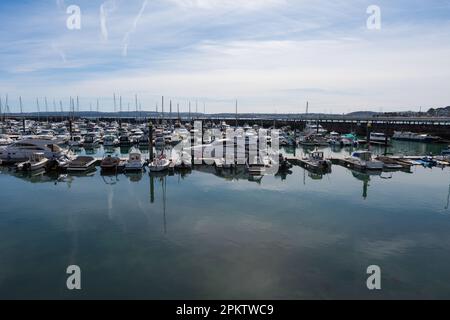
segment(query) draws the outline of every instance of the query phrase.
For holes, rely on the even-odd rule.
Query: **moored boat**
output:
[[[149,168],[151,172],[159,172],[167,170],[169,168],[170,162],[166,157],[164,154],[162,154],[156,158],[150,163]]]
[[[141,171],[144,167],[144,160],[142,159],[142,155],[140,151],[139,150],[135,148],[131,150],[129,154],[129,158],[126,162],[124,167],[126,172],[135,171]]]
[[[67,169],[67,171],[72,172],[83,172],[94,169],[96,161],[96,159],[90,156],[78,156],[68,164]]]
[[[17,164],[17,169],[23,171],[36,171],[45,168],[49,160],[45,157],[44,153],[33,153],[35,154],[31,155],[29,160],[28,161]]]

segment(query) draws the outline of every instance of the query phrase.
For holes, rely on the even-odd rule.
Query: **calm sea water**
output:
[[[16,174],[3,167],[0,173],[1,204],[0,209],[0,298],[56,298],[67,299],[90,298],[199,299],[243,299],[450,298],[450,211],[449,207],[450,169],[414,167],[411,173],[399,172],[368,176],[334,165],[332,173],[324,176],[314,175],[295,166],[288,175],[264,177],[261,181],[250,181],[244,172],[217,174],[213,167],[196,170],[189,174],[150,178],[148,173],[136,175],[101,176],[99,170],[88,176],[69,176],[65,179],[47,175],[26,176]],[[82,269],[82,290],[74,292],[66,289],[66,267],[74,263]],[[382,269],[382,291],[372,292],[366,288],[366,267],[377,264]],[[420,144],[397,144],[394,151],[405,153],[438,153],[441,146],[428,146]],[[334,151],[325,149],[327,156]]]

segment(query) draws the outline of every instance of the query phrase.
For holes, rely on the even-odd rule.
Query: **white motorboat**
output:
[[[379,133],[373,132],[371,133],[370,134],[370,142],[374,142],[378,143],[385,144],[390,142],[390,138],[385,135],[384,133]]]
[[[97,134],[93,133],[91,134],[87,134],[84,138],[84,142],[83,144],[84,148],[92,148],[97,147],[100,143],[100,139]]]
[[[325,135],[327,132],[327,130],[323,128],[320,124],[317,123],[307,122],[305,128],[303,132],[303,134],[307,136],[310,135]]]
[[[370,151],[357,151],[353,153],[351,158],[347,158],[348,161],[353,162],[354,165],[362,169],[373,170],[382,170],[384,166],[384,163],[378,160],[373,159],[372,154]]]
[[[47,164],[49,160],[45,157],[44,153],[35,153],[31,155],[29,160],[25,162],[20,163],[17,165],[17,169],[23,171],[35,171],[44,168]]]
[[[393,136],[392,139],[397,140],[411,141],[424,142],[435,142],[440,140],[440,138],[435,136],[432,136],[428,134],[416,134],[418,133],[409,132],[395,131]]]
[[[142,159],[142,155],[140,151],[139,150],[134,148],[130,151],[129,155],[129,159],[126,161],[125,166],[125,171],[129,172],[132,171],[142,171],[142,170],[144,166],[144,160]]]
[[[103,137],[103,145],[106,147],[114,147],[119,146],[119,139],[114,135],[110,134]]]
[[[6,147],[0,147],[0,159],[6,162],[15,162],[28,161],[33,154],[38,153],[44,153],[44,156],[49,159],[57,159],[67,154],[67,153],[56,144],[57,139],[38,139],[34,137],[28,137],[28,138],[17,141],[10,145]]]
[[[150,163],[149,168],[151,172],[159,172],[167,170],[169,168],[170,162],[166,157],[164,154],[161,155],[153,160],[154,161]]]
[[[246,167],[250,175],[254,175],[259,176],[264,174],[266,170],[266,165],[265,163],[260,156],[256,156],[252,158],[254,159],[247,159]]]
[[[68,164],[67,169],[67,171],[72,172],[84,172],[92,169],[95,167],[96,159],[92,157],[88,156],[78,156]]]
[[[188,169],[192,167],[192,159],[191,155],[187,152],[186,151],[182,151],[179,155],[175,162],[175,167],[178,168],[184,168]]]
[[[82,136],[80,135],[76,135],[71,137],[68,143],[70,147],[82,147],[84,143],[84,140]]]
[[[7,135],[0,135],[0,146],[7,146],[13,143],[15,141],[13,140]]]

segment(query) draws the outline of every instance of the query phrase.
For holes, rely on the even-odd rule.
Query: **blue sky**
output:
[[[341,113],[359,110],[415,110],[450,105],[450,1],[403,0],[395,1],[336,0],[332,1],[280,0],[111,0],[105,1],[87,0],[9,1],[1,0],[0,5],[0,58],[0,93],[3,104],[7,93],[11,110],[18,110],[18,97],[22,96],[26,111],[36,110],[36,99],[47,97],[50,102],[62,100],[66,109],[70,96],[79,96],[82,108],[86,110],[99,98],[102,111],[113,110],[112,96],[114,92],[123,97],[123,109],[134,108],[134,95],[137,94],[144,110],[154,110],[162,95],[185,111],[189,101],[210,113],[234,112],[234,100],[239,99],[239,112],[271,112],[290,113],[304,112],[306,101],[310,101],[310,111]],[[81,9],[81,30],[66,29],[66,7],[77,4]],[[368,30],[366,8],[377,4],[381,9],[381,30]]]

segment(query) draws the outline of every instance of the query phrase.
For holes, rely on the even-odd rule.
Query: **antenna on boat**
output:
[[[189,121],[191,121],[191,103],[189,100]]]
[[[2,98],[0,95],[0,120],[1,122],[3,118],[2,117]]]
[[[179,107],[179,103],[177,103],[177,109],[178,121],[180,121],[180,114]]]

